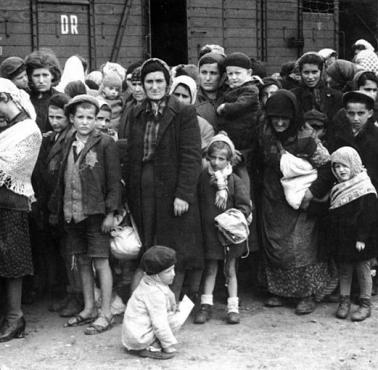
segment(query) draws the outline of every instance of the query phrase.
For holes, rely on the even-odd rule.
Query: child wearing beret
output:
[[[142,257],[141,262],[141,266],[145,273],[141,281],[129,300],[125,311],[122,330],[122,343],[128,350],[139,356],[160,359],[168,359],[173,357],[176,351],[173,346],[178,342],[172,332],[179,328],[179,324],[176,318],[176,303],[174,294],[169,287],[175,277],[174,266],[176,262],[176,253],[173,249],[163,246],[153,246],[146,251]]]

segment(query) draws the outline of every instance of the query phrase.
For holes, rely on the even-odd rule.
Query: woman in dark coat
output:
[[[315,109],[327,115],[329,123],[331,122],[335,114],[342,106],[342,96],[341,92],[333,89],[326,86],[322,77],[324,60],[316,53],[306,53],[299,59],[298,63],[302,81],[300,86],[291,90],[296,97],[299,108],[302,114],[313,109]]]
[[[168,68],[164,62],[158,59],[151,59],[142,64],[141,78],[147,99],[139,106],[133,108],[129,116],[129,133],[127,151],[126,179],[128,203],[139,229],[144,249],[156,244],[168,246],[177,251],[176,277],[172,288],[178,297],[180,292],[184,276],[186,270],[203,268],[203,254],[197,193],[197,184],[201,168],[201,141],[195,108],[191,106],[184,106],[173,96],[167,96],[170,76]]]
[[[259,153],[261,157],[260,162],[263,179],[262,189],[262,208],[261,212],[262,224],[262,242],[265,261],[263,268],[263,279],[271,298],[267,299],[266,306],[278,306],[283,304],[282,298],[295,298],[299,300],[296,310],[297,314],[311,313],[315,308],[313,296],[320,293],[327,285],[330,279],[327,263],[319,261],[318,254],[319,231],[317,218],[302,209],[295,210],[287,203],[280,180],[282,176],[280,168],[280,162],[282,149],[294,155],[299,156],[314,145],[313,133],[308,129],[302,129],[295,97],[292,93],[286,90],[279,90],[268,99],[266,106],[266,120],[262,129]]]

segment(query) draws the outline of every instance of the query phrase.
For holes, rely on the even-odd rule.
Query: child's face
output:
[[[252,74],[252,70],[250,69],[246,69],[241,67],[233,66],[227,66],[226,68],[226,72],[228,80],[229,86],[232,88],[238,87],[244,84],[250,78]]]
[[[277,133],[281,133],[285,131],[289,128],[290,124],[290,119],[285,117],[271,117],[271,124],[273,128]]]
[[[105,131],[109,128],[111,120],[111,112],[108,112],[110,111],[100,109],[100,110],[96,117],[96,129],[100,130],[101,131]]]
[[[214,171],[223,170],[230,162],[228,158],[229,157],[229,153],[227,149],[223,148],[224,149],[214,149],[208,156],[208,160],[211,166]]]
[[[191,97],[190,93],[188,89],[181,85],[178,85],[173,93],[173,95],[177,97],[178,100],[182,103],[186,105],[190,105],[191,103]]]
[[[378,87],[376,82],[374,81],[368,80],[364,83],[366,84],[361,86],[360,85],[359,90],[364,92],[375,100],[377,99],[378,91]]]
[[[171,285],[173,282],[175,276],[175,272],[174,265],[167,269],[160,272],[158,275],[163,283],[167,285]]]
[[[302,79],[306,86],[312,88],[316,86],[320,80],[321,74],[321,70],[320,70],[318,65],[305,63],[302,68],[301,73],[301,75]]]
[[[351,171],[349,167],[343,164],[337,162],[333,164],[334,171],[338,182],[343,182],[349,180],[351,177]]]
[[[89,108],[85,108],[81,106],[77,106],[75,114],[70,114],[70,120],[79,134],[82,136],[89,136],[95,128],[96,124],[96,110],[95,105]]]
[[[48,118],[51,126],[55,133],[59,133],[63,131],[68,125],[69,123],[68,119],[64,113],[64,109],[54,106],[50,105],[48,108]]]
[[[273,94],[279,90],[279,88],[277,85],[273,84],[268,86],[264,88],[263,89],[262,100],[262,104],[265,105],[269,97],[273,95]]]
[[[373,110],[368,110],[366,104],[357,102],[349,102],[346,107],[346,114],[348,119],[352,126],[353,133],[356,135],[364,126],[367,122],[369,118],[373,116]]]
[[[115,86],[104,86],[102,90],[102,92],[105,98],[110,100],[114,100],[118,98],[120,94],[120,88]]]
[[[12,82],[20,89],[27,89],[28,85],[28,79],[27,72],[25,71],[23,71],[12,79]]]

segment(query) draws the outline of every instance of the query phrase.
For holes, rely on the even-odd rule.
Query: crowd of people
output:
[[[371,298],[374,288],[372,277],[378,255],[377,235],[378,137],[377,105],[378,83],[378,57],[370,43],[360,39],[352,46],[355,55],[352,61],[338,59],[336,51],[329,49],[305,53],[297,60],[283,64],[279,73],[267,75],[264,64],[240,52],[226,53],[220,45],[205,45],[200,52],[198,63],[169,66],[161,59],[153,58],[124,67],[108,61],[95,71],[88,71],[87,61],[77,55],[68,58],[62,72],[58,59],[50,49],[37,50],[24,57],[10,56],[0,64],[0,322],[0,343],[24,336],[26,322],[21,307],[47,295],[49,310],[67,318],[66,327],[86,325],[85,334],[98,334],[111,329],[114,319],[111,307],[116,291],[126,304],[121,341],[127,349],[143,357],[170,358],[175,352],[177,321],[177,303],[186,294],[196,305],[193,316],[194,324],[204,324],[210,320],[218,272],[222,270],[227,291],[226,323],[239,324],[238,269],[240,258],[251,255],[258,260],[256,282],[267,294],[265,305],[271,308],[294,302],[297,315],[310,314],[323,299],[336,299],[340,302],[335,315],[344,320],[351,312],[351,294],[357,294],[358,309],[351,314],[352,321],[363,321],[371,315]],[[126,210],[130,211],[137,228],[142,245],[138,258],[131,260],[116,259],[111,253],[111,232]],[[354,270],[358,284],[351,289]],[[127,294],[120,294],[120,287],[127,286]],[[58,297],[63,282],[64,297]]]

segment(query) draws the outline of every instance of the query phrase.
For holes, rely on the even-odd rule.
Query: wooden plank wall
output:
[[[318,51],[323,48],[331,48],[337,50],[337,47],[334,40],[335,26],[333,18],[333,14],[321,13],[315,13],[305,12],[303,15],[303,30],[305,42],[304,51]]]
[[[8,56],[17,55],[24,58],[31,50],[31,27],[30,0],[0,0],[0,44],[2,52],[0,56],[0,62]],[[125,0],[95,0],[95,24],[96,46],[96,68],[110,59],[112,49],[116,32],[122,13]],[[142,0],[132,0],[132,5],[128,19],[124,37],[121,46],[118,61],[126,67],[133,62],[142,59],[144,50],[144,39],[142,23]],[[62,67],[66,58],[70,56],[70,48],[64,45],[59,45],[59,39],[55,37],[55,25],[51,31],[51,37],[44,35],[39,39],[42,40],[40,47],[49,47],[54,49],[53,44],[62,49],[59,54]],[[59,4],[59,0],[56,0],[57,3],[56,8],[61,9],[63,14],[68,5]],[[4,19],[8,19],[7,29],[8,37],[6,36]],[[49,20],[48,19],[40,20],[41,24]],[[85,49],[84,55],[88,53]],[[87,29],[86,34],[90,31]],[[86,44],[83,48],[87,48]]]
[[[122,16],[123,6],[126,0],[95,0],[96,47],[97,67],[110,59],[112,49],[118,25]],[[129,15],[125,32],[119,53],[118,62],[126,68],[130,64],[143,58],[144,44],[144,38],[142,20],[142,0],[132,0],[132,6]]]
[[[297,49],[288,48],[287,43],[288,38],[297,36],[297,0],[267,0],[267,57],[266,66],[269,73],[279,72],[281,64],[287,61],[294,60],[297,58]]]
[[[31,37],[30,14],[30,9],[29,0],[0,0],[0,44],[2,53],[0,55],[0,60],[2,60],[9,56],[16,55],[23,57],[31,51]],[[7,27],[8,37],[5,33]],[[8,20],[6,28],[5,20]]]
[[[251,56],[256,56],[256,0],[187,0],[188,36],[188,58],[190,63],[196,63],[198,59],[198,52],[200,47],[206,44],[217,44],[222,45],[227,53],[234,51],[241,51]]]

